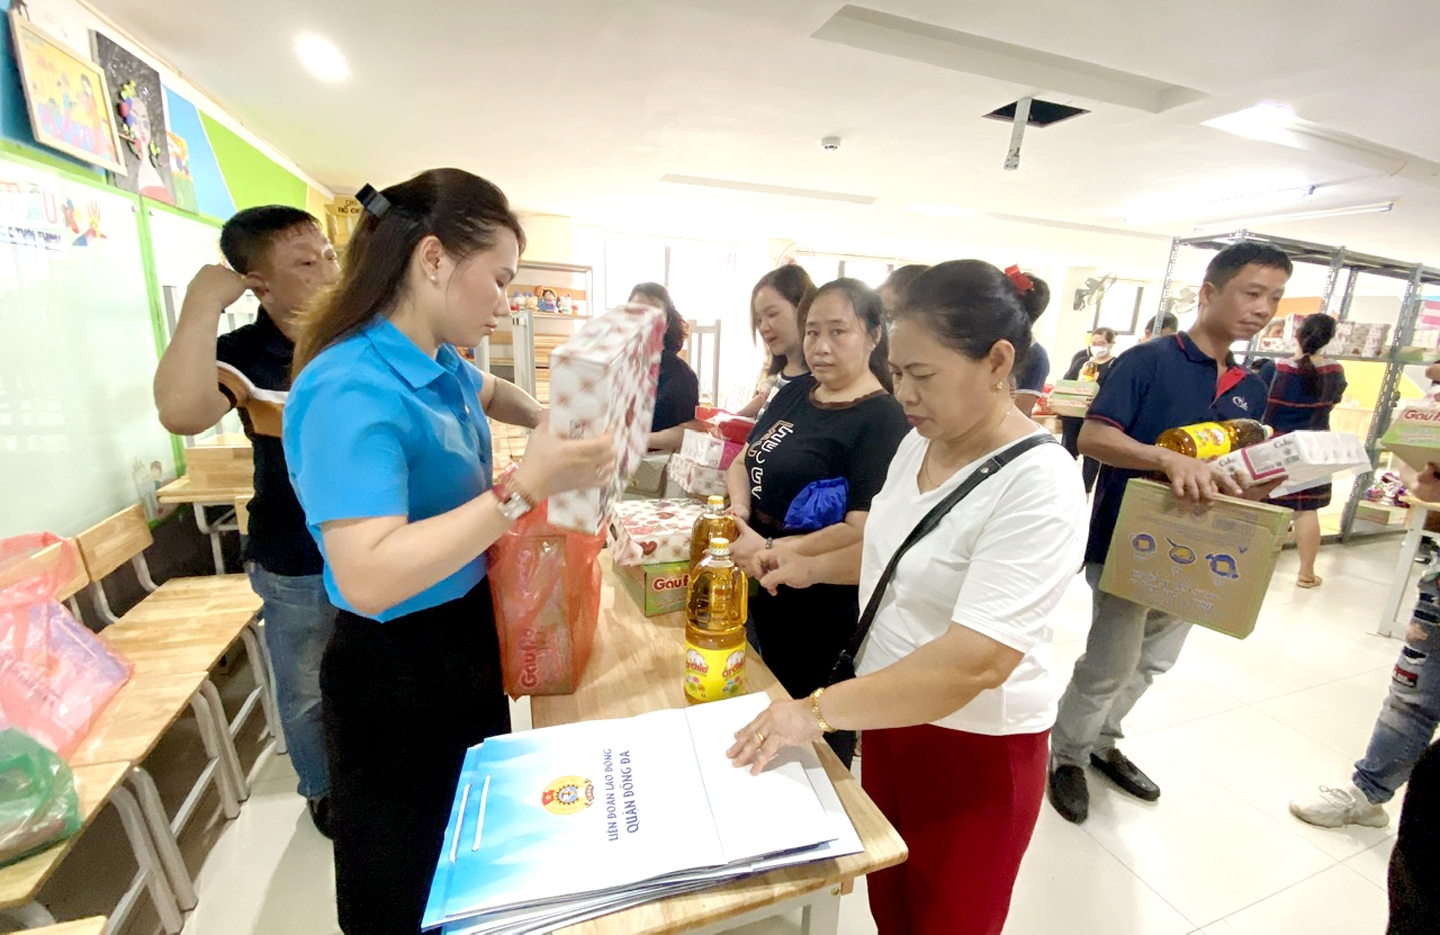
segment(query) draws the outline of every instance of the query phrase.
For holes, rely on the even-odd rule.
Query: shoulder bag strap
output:
[[[897,549],[877,581],[846,652],[851,659],[858,656],[878,610],[880,603],[901,559],[911,547],[935,529],[954,506],[964,499],[983,482],[1025,453],[1042,445],[1058,443],[1049,432],[1030,436],[999,452],[984,463],[928,513],[921,520]]]

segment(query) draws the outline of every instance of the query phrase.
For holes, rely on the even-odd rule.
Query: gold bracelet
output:
[[[838,730],[830,726],[825,719],[820,708],[820,699],[826,691],[826,687],[822,687],[815,690],[810,696],[812,704],[812,713],[823,734],[829,734],[834,733]]]

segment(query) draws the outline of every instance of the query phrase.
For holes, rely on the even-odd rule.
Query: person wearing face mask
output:
[[[300,334],[282,434],[290,477],[323,560],[326,589],[339,612],[320,675],[335,835],[336,886],[339,924],[346,935],[414,935],[418,930],[465,750],[510,727],[485,552],[522,516],[555,493],[607,484],[615,471],[614,439],[564,440],[551,433],[536,401],[512,385],[482,373],[458,355],[455,346],[474,346],[496,330],[525,238],[501,190],[462,169],[437,169],[379,192],[367,187],[358,196],[365,209],[348,249],[341,283]],[[535,426],[523,461],[494,478],[487,416],[512,424]]]
[[[727,477],[733,512],[745,524],[731,550],[736,563],[755,576],[758,556],[768,552],[818,555],[860,542],[871,503],[882,484],[891,459],[907,427],[902,409],[890,392],[883,310],[877,293],[855,279],[839,279],[818,290],[804,321],[804,352],[812,374],[798,377],[777,394],[752,432],[743,455],[734,460]],[[788,588],[758,595],[749,606],[764,660],[789,693],[800,697],[825,684],[840,652],[851,637],[858,615],[856,587],[851,584],[816,587],[804,593]]]
[[[803,351],[800,323],[816,291],[812,279],[802,267],[794,264],[780,267],[764,275],[752,289],[751,310],[752,335],[763,342],[770,356],[765,375],[755,397],[736,414],[746,418],[759,419],[766,406],[791,380],[808,373]]]
[[[1117,334],[1113,329],[1102,327],[1092,332],[1088,348],[1076,354],[1064,376],[1065,380],[1091,379],[1101,384],[1115,362],[1114,349]],[[1084,421],[1083,417],[1061,416],[1062,444],[1073,457],[1079,458],[1078,439]],[[1100,468],[1099,463],[1086,457],[1082,463],[1082,475],[1086,492],[1092,491]]]
[[[908,862],[868,877],[870,905],[880,935],[998,935],[1005,923],[1015,879],[1042,807],[1050,726],[1060,690],[1052,671],[1051,641],[1060,600],[1084,557],[1087,504],[1072,459],[1012,403],[1008,390],[1011,371],[1030,343],[1032,324],[1048,297],[1045,282],[1016,270],[1010,275],[978,259],[940,263],[915,281],[892,321],[890,359],[896,395],[914,429],[900,444],[859,545],[814,557],[782,551],[765,557],[764,588],[790,590],[859,581],[861,601],[874,616],[858,658],[857,677],[798,700],[777,702],[739,732],[729,754],[736,766],[760,771],[787,747],[809,744],[831,729],[864,731],[864,788],[909,846]],[[939,510],[939,523],[901,554],[902,545],[925,517]]]

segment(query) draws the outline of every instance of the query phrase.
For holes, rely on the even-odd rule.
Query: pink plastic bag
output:
[[[130,676],[131,666],[101,638],[80,624],[54,597],[71,577],[77,557],[72,543],[48,533],[22,536],[0,541],[0,730],[13,727],[25,732],[65,758],[73,753],[109,701]],[[56,545],[48,561],[36,557],[38,552]]]
[[[491,549],[489,571],[501,648],[504,688],[512,697],[574,693],[588,662],[598,622],[601,587],[601,567],[597,559],[605,544],[604,531],[594,537],[549,525],[545,503],[520,519]]]

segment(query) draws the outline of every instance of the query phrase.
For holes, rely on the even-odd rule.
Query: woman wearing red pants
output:
[[[1061,687],[1051,673],[1052,614],[1082,561],[1088,523],[1084,489],[1074,459],[1010,403],[1009,373],[1030,347],[1032,323],[1048,302],[1048,291],[1041,281],[978,261],[956,261],[936,266],[915,280],[893,319],[890,353],[896,395],[916,430],[901,443],[859,546],[811,558],[776,552],[763,586],[859,582],[861,607],[875,602],[873,621],[858,661],[858,677],[795,701],[776,703],[738,734],[731,758],[758,772],[786,746],[812,742],[829,730],[864,730],[863,786],[910,846],[909,862],[869,878],[871,910],[882,935],[1000,935],[1016,875],[1036,822],[1045,786],[1048,735]],[[904,550],[887,581],[885,572],[923,517],[938,510],[939,524]],[[961,488],[969,489],[962,501],[943,508]]]

